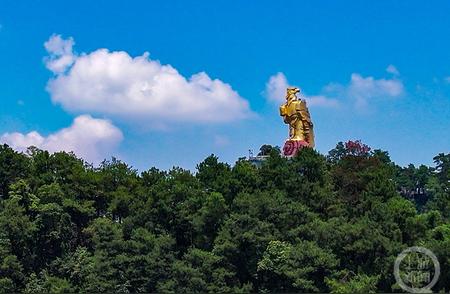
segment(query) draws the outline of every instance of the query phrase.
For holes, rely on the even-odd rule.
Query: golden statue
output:
[[[284,122],[289,125],[289,138],[286,143],[294,141],[302,141],[307,143],[307,146],[312,148],[315,146],[314,139],[313,124],[311,120],[310,114],[306,104],[306,101],[298,98],[296,94],[300,92],[299,88],[293,87],[288,87],[286,95],[286,102],[280,106],[280,114],[283,118]]]

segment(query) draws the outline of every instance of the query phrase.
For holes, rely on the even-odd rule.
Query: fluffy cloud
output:
[[[162,124],[173,121],[182,122],[224,122],[248,117],[251,113],[248,102],[241,97],[230,85],[218,79],[212,79],[204,72],[197,73],[188,78],[183,77],[172,65],[162,65],[158,61],[150,59],[148,52],[134,58],[124,51],[112,52],[106,49],[99,49],[93,52],[76,55],[72,52],[73,40],[69,39],[64,40],[60,36],[54,35],[44,44],[50,56],[46,60],[46,65],[56,76],[48,82],[47,88],[54,102],[62,105],[64,109],[75,112],[84,112],[99,113],[115,117],[125,118],[129,120],[145,120],[158,124]]]
[[[379,98],[389,97],[391,98],[400,96],[404,93],[404,89],[403,84],[400,80],[396,79],[376,79],[370,76],[368,77],[364,77],[358,74],[352,73],[350,82],[347,87],[344,88],[343,94],[354,100],[356,108],[362,108],[366,107],[370,99]]]
[[[271,76],[266,84],[265,94],[268,99],[275,102],[281,102],[285,100],[286,92],[286,88],[290,86],[289,85],[286,77],[283,73],[279,72],[272,76]]]
[[[106,157],[110,157],[110,152],[118,145],[123,138],[122,132],[109,121],[101,119],[95,119],[88,115],[82,115],[75,118],[72,125],[67,128],[62,129],[45,137],[35,131],[30,132],[26,134],[18,133],[5,133],[0,138],[0,142],[8,144],[13,148],[19,151],[24,151],[30,146],[34,146],[52,152],[63,151],[72,152],[91,162],[97,163]]]
[[[313,96],[306,96],[306,98],[308,105],[314,107],[314,106],[325,107],[334,108],[339,106],[338,100],[334,99],[335,98],[330,98],[323,95],[317,95]]]
[[[264,92],[266,96],[269,100],[274,102],[281,103],[285,101],[286,91],[287,87],[292,86],[288,82],[286,77],[283,73],[279,72],[278,73],[270,77],[266,84],[266,88]],[[338,106],[337,100],[321,95],[311,96],[307,95],[304,97],[306,99],[309,106],[335,107]],[[302,95],[304,93],[299,93]]]
[[[398,75],[400,74],[398,70],[394,65],[390,64],[386,69],[387,72],[392,74],[394,75]]]
[[[72,37],[66,40],[62,39],[60,35],[52,35],[48,41],[43,44],[45,48],[50,55],[44,59],[47,68],[56,74],[60,74],[64,72],[69,67],[74,63],[76,57],[73,53],[73,49],[74,41]]]
[[[306,95],[305,98],[310,106],[335,107],[339,106],[339,101],[347,100],[351,103],[358,109],[366,108],[370,100],[380,98],[391,98],[400,96],[404,94],[404,87],[402,81],[395,77],[390,79],[376,79],[370,76],[364,77],[357,73],[353,73],[348,84],[330,83],[324,87],[319,95]],[[269,78],[269,80],[266,84],[265,94],[270,101],[283,102],[285,98],[285,93],[286,89],[289,85],[288,81],[283,73],[277,73]],[[386,70],[394,75],[398,75],[398,70],[391,64]]]

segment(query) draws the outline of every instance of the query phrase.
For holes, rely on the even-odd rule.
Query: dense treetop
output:
[[[290,160],[280,156],[279,149],[266,146],[260,152],[268,157],[259,169],[243,158],[232,166],[220,162],[213,154],[198,164],[196,174],[179,168],[163,171],[153,168],[140,173],[115,157],[95,168],[69,152],[51,153],[31,147],[26,154],[18,153],[6,145],[0,146],[0,291],[7,292],[267,292],[316,292],[355,293],[400,291],[393,276],[393,264],[397,255],[405,248],[418,245],[427,247],[435,253],[441,263],[441,277],[434,290],[450,291],[450,154],[439,154],[434,159],[436,167],[400,167],[392,163],[387,152],[371,149],[358,141],[338,144],[326,157],[307,147]]]

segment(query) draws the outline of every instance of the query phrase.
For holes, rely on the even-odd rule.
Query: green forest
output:
[[[176,167],[167,171],[151,168],[141,173],[115,157],[95,167],[72,153],[61,152],[52,153],[32,147],[20,154],[5,144],[0,146],[0,292],[65,292],[159,292],[163,293],[208,292],[321,292],[344,293],[401,292],[393,273],[394,261],[401,251],[411,246],[423,246],[433,251],[440,263],[441,275],[433,291],[450,291],[450,154],[441,153],[434,157],[434,166],[399,166],[391,161],[388,152],[370,148],[359,141],[340,143],[326,155],[305,147],[291,160],[281,156],[278,147],[261,146],[261,154],[266,158],[259,168],[243,157],[232,165],[222,162],[214,155],[206,157],[193,172]]]

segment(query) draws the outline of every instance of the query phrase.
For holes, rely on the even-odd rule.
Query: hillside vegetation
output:
[[[339,144],[326,156],[306,147],[291,161],[280,156],[276,148],[263,147],[268,159],[258,169],[243,158],[231,166],[212,155],[199,164],[195,173],[179,168],[163,171],[153,168],[139,173],[125,163],[114,158],[95,168],[68,152],[51,153],[31,147],[26,154],[16,152],[6,145],[0,147],[0,291],[7,292],[316,292],[356,293],[401,291],[395,284],[393,269],[395,257],[408,246],[423,246],[435,252],[441,265],[441,277],[433,290],[450,291],[450,154],[439,154],[434,159],[436,167],[400,167],[392,163],[386,151],[374,150],[357,141]]]

